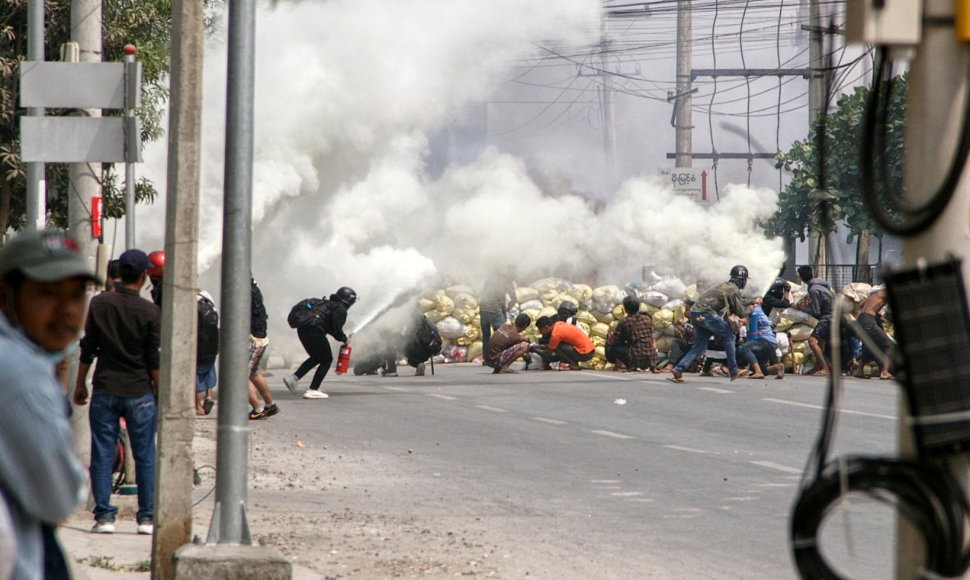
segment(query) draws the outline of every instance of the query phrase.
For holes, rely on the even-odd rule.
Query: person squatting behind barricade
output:
[[[322,382],[333,362],[333,355],[327,335],[331,335],[337,340],[346,344],[350,338],[344,333],[343,327],[346,321],[348,310],[357,300],[357,293],[349,287],[341,287],[326,300],[313,299],[302,301],[297,306],[303,305],[308,314],[303,322],[287,321],[297,328],[299,338],[306,352],[309,356],[292,375],[286,376],[283,380],[290,393],[297,394],[299,381],[313,368],[317,367],[308,390],[302,394],[304,399],[318,399],[327,398],[328,394],[319,390]]]
[[[566,322],[556,320],[547,316],[542,316],[536,322],[536,326],[543,337],[548,337],[548,344],[534,346],[533,350],[541,356],[544,362],[543,369],[549,369],[548,364],[554,355],[569,365],[569,370],[580,370],[579,363],[591,360],[595,353],[595,346],[588,336],[577,326]]]
[[[138,534],[152,534],[155,473],[155,439],[157,415],[156,399],[159,385],[160,310],[158,306],[140,297],[139,292],[146,282],[150,262],[143,251],[129,248],[119,258],[122,282],[115,292],[102,293],[91,300],[83,338],[80,343],[81,353],[74,398],[75,405],[84,405],[88,400],[86,378],[93,361],[97,359],[93,377],[93,392],[90,397],[89,421],[91,432],[91,462],[89,470],[94,501],[95,533],[114,533],[118,508],[110,503],[112,488],[111,476],[120,432],[119,419],[125,419],[136,469],[138,508],[136,517]]]
[[[748,329],[746,342],[740,346],[738,352],[742,359],[751,366],[753,372],[749,378],[756,379],[763,379],[766,372],[775,374],[777,379],[784,379],[784,366],[777,357],[777,339],[773,328],[769,319],[763,310],[760,298],[754,298],[750,304],[750,312],[748,316]]]
[[[441,352],[442,344],[441,336],[434,324],[422,312],[416,312],[402,333],[383,331],[380,337],[379,345],[372,354],[361,359],[353,368],[356,376],[380,373],[386,377],[398,377],[397,366],[398,358],[403,354],[408,365],[415,368],[415,376],[424,376],[426,371],[426,362]]]
[[[267,332],[268,316],[265,307],[261,290],[251,276],[251,315],[250,320],[248,374],[250,382],[249,389],[249,401],[251,408],[249,418],[255,420],[270,417],[278,413],[279,409],[275,403],[267,383],[261,372],[260,367],[261,360],[269,343]],[[260,397],[264,403],[260,405]]]
[[[723,340],[731,381],[747,373],[745,369],[737,368],[735,335],[730,325],[721,315],[721,311],[743,318],[745,314],[740,292],[746,285],[748,278],[748,269],[742,265],[736,265],[731,269],[729,281],[720,284],[706,291],[697,297],[690,313],[690,318],[695,330],[695,344],[687,354],[682,357],[672,370],[673,376],[668,379],[678,383],[684,382],[682,374],[707,347],[709,339],[712,335],[719,335]]]
[[[0,252],[0,392],[3,398],[0,415],[0,502],[8,508],[13,536],[0,539],[0,548],[15,543],[17,547],[0,555],[0,561],[12,566],[12,579],[70,578],[67,563],[56,539],[55,526],[75,511],[85,487],[85,474],[73,451],[69,409],[61,386],[54,373],[54,366],[69,353],[83,325],[88,282],[100,283],[72,239],[62,233],[53,231],[25,231],[8,241]]]
[[[626,316],[617,324],[614,344],[607,347],[606,356],[608,362],[615,364],[615,370],[622,372],[626,371],[649,370],[654,373],[658,372],[658,357],[655,340],[653,336],[652,316],[640,311],[640,302],[636,297],[626,296],[622,302]]]
[[[530,326],[532,321],[528,314],[520,313],[513,323],[505,323],[494,333],[484,354],[484,364],[494,369],[492,374],[505,373],[512,373],[517,372],[510,369],[510,365],[516,360],[523,357],[527,357],[530,350],[530,343],[520,334]]]
[[[867,378],[865,371],[865,365],[873,360],[879,364],[879,379],[889,379],[893,378],[891,365],[892,353],[896,347],[896,343],[884,330],[880,312],[887,303],[887,292],[885,287],[877,287],[872,289],[870,293],[861,305],[857,318],[858,323],[865,333],[882,352],[883,356],[879,356],[864,342],[861,356],[857,366],[852,372],[852,376],[860,378]]]

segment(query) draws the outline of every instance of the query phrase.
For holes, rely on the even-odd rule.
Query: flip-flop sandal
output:
[[[675,383],[681,384],[687,382],[681,377],[676,377],[670,376],[672,377],[666,377],[667,380],[672,382]]]
[[[210,399],[208,399],[203,402],[203,410],[205,415],[209,415],[214,405],[214,401]]]

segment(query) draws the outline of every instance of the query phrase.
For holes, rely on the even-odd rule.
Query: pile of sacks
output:
[[[795,282],[791,282],[793,307],[785,309],[773,309],[770,318],[775,327],[782,362],[795,373],[800,373],[805,366],[814,367],[816,362],[807,342],[818,322],[814,317],[799,309],[808,297],[806,289]],[[867,298],[873,287],[866,283],[851,283],[844,287],[835,298],[843,302],[843,312],[853,312]],[[892,329],[887,320],[886,330],[892,336]]]
[[[669,355],[677,327],[685,318],[684,299],[695,299],[698,293],[696,285],[687,285],[678,278],[653,275],[650,282],[633,282],[622,288],[612,285],[594,287],[557,278],[544,278],[516,288],[516,305],[511,314],[512,320],[520,312],[527,313],[534,322],[523,334],[531,342],[538,342],[539,334],[534,323],[541,316],[554,316],[563,301],[572,301],[578,308],[577,323],[590,337],[596,346],[595,357],[580,366],[600,370],[612,370],[612,365],[605,360],[605,343],[607,335],[625,315],[621,300],[630,294],[641,301],[641,311],[651,315],[659,355],[662,361]],[[482,347],[478,298],[469,286],[456,285],[427,292],[418,302],[424,313],[436,326],[443,339],[443,347],[439,362],[460,362],[481,360]],[[800,373],[806,364],[815,366],[807,341],[818,321],[797,307],[807,299],[806,289],[796,282],[791,282],[793,307],[773,310],[771,318],[776,328],[779,356],[789,370]],[[848,311],[858,306],[868,295],[872,287],[864,283],[853,283],[842,289],[838,298],[848,302]]]
[[[591,338],[596,346],[596,353],[593,359],[582,364],[584,368],[611,369],[605,358],[605,341],[607,335],[625,315],[621,301],[629,294],[641,299],[641,311],[651,314],[660,352],[669,353],[675,323],[684,319],[683,296],[696,295],[696,286],[687,287],[678,278],[656,278],[652,283],[634,282],[623,288],[610,284],[594,288],[585,284],[572,283],[560,278],[544,278],[516,288],[516,306],[510,318],[521,312],[528,314],[533,322],[523,334],[530,341],[537,342],[540,336],[534,324],[539,317],[555,315],[562,302],[569,301],[576,304],[578,324]],[[420,298],[419,303],[424,313],[436,326],[443,339],[442,359],[446,362],[473,361],[482,355],[482,348],[478,299],[468,286],[456,285],[429,292]]]

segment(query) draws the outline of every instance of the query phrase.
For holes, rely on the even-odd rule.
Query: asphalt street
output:
[[[281,370],[269,379],[283,413],[253,426],[263,451],[298,439],[308,445],[324,445],[378,466],[387,475],[366,494],[330,493],[319,508],[382,510],[482,532],[508,549],[504,577],[573,578],[723,578],[770,579],[797,578],[788,543],[789,515],[808,454],[818,431],[827,378],[788,375],[784,380],[705,378],[686,374],[687,384],[673,384],[663,375],[585,371],[531,371],[509,375],[492,375],[489,369],[469,363],[436,366],[435,376],[414,377],[406,366],[399,377],[329,375],[324,384],[329,400],[303,400],[282,389]],[[822,534],[823,552],[848,576],[855,578],[892,577],[894,520],[888,508],[856,498],[830,516]],[[899,386],[893,381],[847,379],[833,454],[893,454]],[[274,501],[256,490],[253,501]]]

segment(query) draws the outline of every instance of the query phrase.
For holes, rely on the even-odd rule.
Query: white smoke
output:
[[[545,276],[574,278],[596,284],[624,284],[639,277],[645,264],[660,274],[721,282],[736,262],[749,266],[754,284],[767,287],[784,259],[780,242],[765,239],[753,224],[774,211],[776,194],[767,190],[730,186],[718,206],[707,209],[664,189],[658,180],[639,178],[625,182],[605,208],[569,191],[538,185],[524,161],[491,147],[471,164],[451,167],[435,180],[425,172],[430,136],[451,124],[468,102],[486,100],[511,65],[540,39],[557,38],[577,45],[596,41],[586,35],[598,32],[600,0],[559,0],[553,4],[520,0],[337,1],[280,3],[260,8],[257,18],[256,136],[253,194],[253,272],[265,295],[274,338],[294,340],[284,321],[290,305],[305,297],[326,295],[345,285],[355,288],[361,299],[351,311],[351,320],[364,320],[408,290],[435,282],[479,284],[495,272],[508,272],[522,282]],[[207,53],[200,267],[217,269],[221,243],[225,64],[225,42],[215,41]],[[160,222],[162,202],[139,214],[139,220]]]

